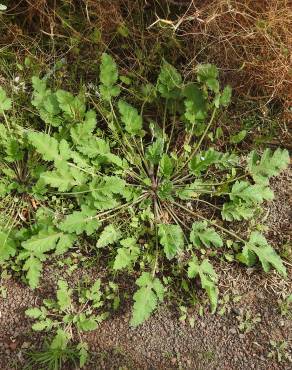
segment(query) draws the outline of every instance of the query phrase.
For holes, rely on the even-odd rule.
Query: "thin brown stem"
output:
[[[192,211],[178,203],[173,201],[172,203],[178,207],[184,210],[193,216],[194,216],[206,221],[222,231],[228,234],[234,238],[244,243],[246,242],[245,240],[240,237],[235,233],[219,225],[215,222],[210,220],[199,214]]]

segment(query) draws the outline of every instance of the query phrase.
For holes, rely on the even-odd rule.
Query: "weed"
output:
[[[44,369],[53,370],[61,370],[66,363],[77,365],[79,357],[78,348],[71,347],[69,348],[64,348],[64,343],[61,338],[61,331],[58,337],[56,335],[55,339],[56,339],[54,343],[45,346],[44,350],[40,351],[35,351],[27,352],[28,362],[24,369],[31,369],[32,366],[40,366]]]
[[[278,341],[270,340],[270,344],[272,348],[270,352],[268,354],[268,358],[273,358],[277,360],[280,363],[284,361],[292,362],[292,360],[291,356],[288,351],[288,343],[285,341]]]
[[[107,316],[107,312],[96,314],[93,312],[103,307],[102,293],[100,289],[101,282],[98,280],[90,287],[86,287],[79,289],[79,293],[74,303],[73,290],[69,288],[67,282],[63,280],[59,280],[56,295],[58,300],[45,299],[42,306],[27,309],[24,314],[37,321],[32,325],[32,329],[36,331],[46,331],[50,332],[55,331],[56,333],[52,341],[43,352],[31,353],[28,355],[34,363],[40,363],[48,366],[53,369],[58,368],[62,368],[61,363],[68,360],[73,361],[78,358],[80,363],[80,367],[84,366],[88,357],[88,347],[86,343],[82,341],[81,333],[83,332],[95,330],[100,322],[104,320]],[[69,343],[73,338],[73,329],[77,330],[80,342],[77,346],[70,348]]]
[[[189,314],[188,309],[187,307],[183,306],[179,306],[180,314],[179,320],[184,323],[187,321],[192,329],[193,327],[194,329],[195,321],[195,317]]]
[[[273,199],[273,193],[269,186],[269,178],[278,175],[289,163],[288,151],[279,149],[273,152],[268,148],[260,156],[255,150],[241,160],[235,152],[220,152],[208,143],[218,126],[218,118],[231,99],[231,87],[220,87],[217,67],[207,64],[197,66],[197,81],[185,81],[173,66],[164,60],[155,85],[128,86],[130,81],[120,78],[117,65],[110,55],[102,54],[98,98],[90,96],[91,108],[86,102],[84,91],[75,96],[68,91],[48,88],[48,79],[32,78],[32,107],[39,120],[34,129],[21,129],[25,153],[33,158],[42,158],[42,162],[36,174],[17,190],[21,195],[29,193],[45,197],[47,205],[39,206],[27,223],[16,227],[3,227],[0,231],[0,257],[2,262],[16,260],[23,271],[31,288],[39,286],[43,262],[52,255],[62,255],[82,240],[87,240],[95,251],[107,257],[109,270],[115,273],[123,271],[129,274],[138,272],[131,325],[136,326],[145,321],[163,300],[169,278],[182,279],[199,284],[208,296],[213,313],[216,309],[218,300],[217,275],[210,258],[225,255],[225,244],[234,249],[236,260],[250,267],[259,260],[266,273],[273,267],[285,277],[287,273],[283,262],[261,233],[250,223],[245,232],[233,230],[234,221],[247,222],[254,219],[256,210],[263,202]],[[23,159],[18,141],[14,136],[15,125],[8,117],[12,102],[1,89],[0,110],[4,122],[1,126],[1,155],[9,164]],[[13,193],[8,180],[11,172],[3,171],[2,190],[4,195]],[[51,202],[56,198],[62,206],[56,209]],[[81,319],[72,315],[72,319],[78,327]],[[140,104],[138,110],[133,104]]]
[[[234,304],[238,303],[241,299],[242,298],[240,295],[236,295],[230,296],[229,294],[225,294],[219,301],[220,308],[218,310],[218,314],[222,316],[226,314],[227,312],[228,314],[231,312],[232,308],[232,304]]]
[[[281,315],[284,316],[288,317],[286,318],[291,318],[292,316],[292,294],[285,296],[281,299],[278,300],[278,303]]]
[[[243,315],[238,316],[239,324],[238,326],[239,330],[245,334],[251,332],[254,328],[257,323],[261,322],[261,315],[259,314],[257,314],[254,316],[253,317],[250,311],[248,311],[242,314]]]

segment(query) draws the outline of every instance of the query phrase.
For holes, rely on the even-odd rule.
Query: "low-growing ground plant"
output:
[[[0,124],[0,156],[1,160],[0,167],[0,198],[1,196],[0,207],[1,212],[0,219],[0,226],[4,229],[12,229],[16,226],[29,221],[31,215],[36,207],[36,199],[37,195],[41,195],[41,180],[37,185],[37,180],[39,180],[39,174],[43,171],[43,167],[39,162],[39,155],[35,151],[30,150],[26,135],[21,124],[22,117],[19,118],[9,114],[12,109],[12,103],[11,99],[7,97],[6,93],[0,86],[0,114],[3,118],[3,123]]]
[[[252,314],[249,310],[245,312],[244,312],[237,317],[237,318],[239,322],[238,327],[240,331],[241,332],[245,334],[250,332],[254,329],[257,324],[261,322],[261,315],[257,313],[256,315],[252,315]]]
[[[292,358],[289,352],[288,345],[289,344],[285,341],[280,341],[270,340],[270,345],[271,349],[269,353],[268,354],[268,358],[272,358],[276,359],[279,363],[286,361],[290,363],[292,362]]]
[[[164,299],[165,293],[181,282],[191,290],[195,289],[195,282],[199,283],[209,298],[212,313],[216,310],[218,299],[217,274],[212,263],[228,252],[229,260],[252,266],[259,262],[266,273],[272,267],[285,277],[286,270],[281,258],[258,230],[255,222],[249,223],[260,214],[262,202],[273,200],[274,195],[268,180],[287,167],[289,160],[288,150],[265,149],[262,154],[253,151],[247,155],[234,152],[222,151],[216,139],[216,130],[220,125],[220,114],[231,101],[231,87],[220,87],[217,67],[209,64],[197,65],[195,81],[185,81],[173,66],[164,61],[155,84],[138,85],[127,76],[119,75],[118,67],[110,55],[102,54],[97,97],[81,91],[77,96],[60,89],[54,91],[49,86],[49,81],[36,76],[32,79],[32,105],[39,121],[33,129],[22,129],[21,134],[29,157],[39,156],[39,169],[35,172],[31,167],[27,173],[25,187],[12,187],[5,169],[1,181],[2,196],[29,193],[43,200],[27,221],[16,227],[3,225],[0,231],[0,260],[6,264],[15,261],[20,265],[31,288],[37,288],[40,282],[43,262],[51,255],[61,255],[85,238],[92,246],[92,252],[103,255],[111,272],[135,275],[137,288],[133,298],[134,302],[131,325],[136,326],[144,322]],[[0,125],[1,139],[1,155],[8,167],[18,159],[13,150],[10,163],[5,142],[14,126],[7,117],[12,102],[1,89],[0,112],[5,121]],[[52,197],[65,201],[61,211],[52,206]],[[27,157],[20,157],[26,166]]]
[[[56,294],[57,300],[47,299],[43,299],[43,305],[39,307],[34,307],[27,309],[25,313],[28,317],[37,320],[32,326],[33,331],[44,331],[55,334],[51,341],[42,352],[30,352],[29,356],[32,363],[40,365],[50,369],[62,368],[62,364],[68,361],[75,362],[79,359],[79,366],[83,368],[88,358],[88,344],[82,340],[82,332],[95,330],[100,322],[104,320],[107,316],[107,312],[100,312],[104,307],[103,294],[101,291],[101,281],[97,280],[91,287],[84,287],[76,293],[70,288],[65,280],[59,280]],[[74,334],[76,334],[80,341],[76,346],[72,344]],[[95,312],[99,310],[98,314]]]
[[[285,295],[281,298],[283,299],[278,299],[278,303],[279,309],[281,316],[288,317],[286,318],[291,319],[292,317],[292,294],[288,294],[290,295]]]

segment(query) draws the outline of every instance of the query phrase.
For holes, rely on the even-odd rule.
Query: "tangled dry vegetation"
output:
[[[254,1],[250,0],[240,1],[217,1],[206,1],[194,7],[194,12],[190,9],[190,16],[184,27],[188,36],[193,35],[192,39],[195,53],[194,59],[199,60],[207,54],[211,61],[237,76],[236,85],[243,93],[252,97],[265,95],[270,99],[282,99],[288,104],[292,97],[291,68],[292,12],[288,1],[272,1],[266,0]]]
[[[292,16],[291,5],[287,0],[272,1],[268,0],[247,0],[181,1],[167,0],[163,2],[155,0],[116,0],[112,2],[87,0],[72,1],[14,0],[7,15],[12,17],[8,34],[15,41],[18,36],[34,37],[38,42],[41,37],[48,37],[52,40],[71,42],[70,51],[74,51],[74,43],[93,44],[112,49],[121,45],[121,40],[128,45],[119,50],[120,57],[135,63],[137,56],[137,49],[156,48],[155,40],[163,41],[164,37],[175,39],[177,43],[173,42],[172,46],[188,66],[189,70],[193,69],[198,62],[209,61],[225,71],[226,79],[231,80],[239,93],[250,99],[264,99],[284,103],[286,118],[289,118],[289,104],[292,98],[291,69]],[[127,35],[132,35],[128,41]]]

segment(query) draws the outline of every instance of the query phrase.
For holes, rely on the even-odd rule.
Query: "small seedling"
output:
[[[290,294],[282,299],[278,300],[278,304],[279,306],[280,312],[282,316],[286,316],[287,318],[291,318],[292,316],[292,294]]]
[[[57,332],[49,345],[47,345],[42,357],[40,354],[34,353],[31,357],[37,361],[47,357],[46,361],[51,362],[56,355],[58,361],[62,358],[74,358],[79,357],[80,363],[80,367],[83,367],[88,357],[87,348],[87,344],[82,341],[81,333],[83,332],[95,330],[98,326],[107,316],[108,312],[94,313],[103,308],[104,302],[102,298],[103,294],[100,289],[101,282],[98,279],[91,287],[80,290],[78,295],[74,301],[74,291],[68,287],[67,281],[59,280],[56,294],[57,300],[48,299],[44,299],[41,307],[30,308],[25,311],[25,315],[37,321],[31,326],[34,331]],[[73,337],[73,330],[76,330],[80,339],[80,343],[76,346],[74,352],[69,344]]]
[[[195,317],[189,314],[188,309],[187,307],[183,306],[179,306],[180,314],[179,320],[184,323],[188,322],[191,328],[194,328],[195,324]]]
[[[272,358],[277,360],[280,363],[284,361],[292,362],[292,358],[288,350],[288,343],[285,341],[278,341],[270,340],[270,344],[272,348],[270,352],[268,354],[268,358]]]
[[[239,323],[238,327],[241,332],[245,334],[251,332],[254,328],[257,323],[261,322],[261,318],[260,314],[257,314],[254,316],[253,317],[250,311],[248,311],[242,314],[243,315],[238,316]]]

